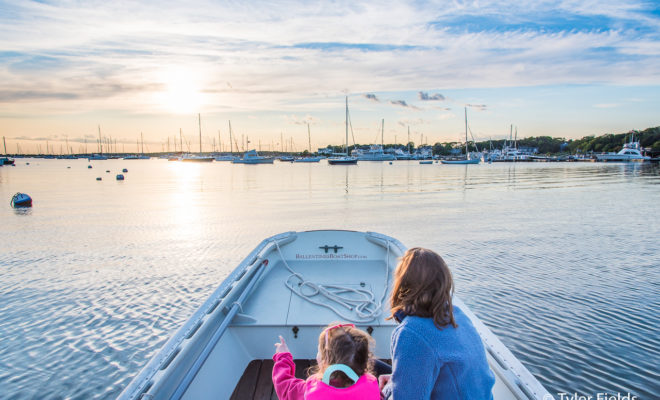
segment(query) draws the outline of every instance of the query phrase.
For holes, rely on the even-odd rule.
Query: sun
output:
[[[191,70],[183,69],[172,69],[163,72],[160,79],[165,89],[157,94],[157,103],[164,109],[170,112],[178,114],[188,114],[198,112],[203,105],[203,95],[201,91],[202,86],[198,74]]]

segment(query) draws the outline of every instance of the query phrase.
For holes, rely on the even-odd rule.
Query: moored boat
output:
[[[634,140],[634,134],[635,133],[631,132],[631,141],[624,144],[622,149],[616,154],[612,153],[606,154],[597,154],[595,158],[599,161],[622,162],[639,162],[650,161],[651,157],[646,156],[642,155],[641,151],[641,147],[639,142]]]
[[[315,359],[319,334],[328,323],[339,320],[353,322],[360,328],[370,333],[376,342],[374,356],[381,359],[390,359],[390,337],[396,323],[386,318],[390,315],[388,298],[394,269],[406,249],[398,240],[378,233],[328,230],[284,233],[265,239],[246,257],[184,325],[173,335],[123,391],[118,399],[190,399],[271,398],[273,391],[271,376],[273,345],[279,334],[284,337],[299,367]],[[482,322],[455,296],[453,301],[470,319],[482,338],[490,367],[497,379],[492,393],[495,400],[512,399],[553,399],[551,395]],[[335,294],[341,297],[341,303],[331,301]]]
[[[181,161],[188,162],[210,162],[214,161],[214,157],[201,155],[201,154],[186,154],[181,157]]]
[[[445,159],[441,160],[441,164],[480,164],[480,157],[470,158],[470,154],[468,148],[468,131],[467,112],[467,108],[465,108],[465,156],[461,158],[451,159]]]
[[[348,101],[346,96],[346,109],[345,126],[346,136],[344,149],[344,153],[341,155],[336,157],[328,158],[328,164],[333,165],[355,165],[358,161],[357,157],[350,156],[348,150],[348,128],[349,122]]]
[[[234,158],[231,162],[235,164],[273,164],[274,159],[271,157],[260,156],[255,149],[245,152],[242,158]]]
[[[302,162],[303,163],[309,163],[318,162],[322,159],[321,158],[320,156],[314,156],[310,157],[302,157],[294,159],[293,162],[298,163]]]
[[[215,157],[215,161],[232,161],[236,159],[237,157],[233,155],[220,155]]]

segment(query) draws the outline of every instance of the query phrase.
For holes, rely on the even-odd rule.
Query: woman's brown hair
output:
[[[325,328],[321,333],[319,337],[318,348],[321,360],[323,364],[323,371],[320,365],[313,366],[310,370],[309,374],[318,374],[319,380],[325,369],[329,366],[335,364],[344,364],[351,368],[359,377],[372,370],[372,356],[371,349],[373,346],[373,339],[365,332],[352,326],[348,326],[332,323]],[[336,380],[340,382],[341,387],[347,387],[355,383],[340,371],[334,371],[330,377],[331,381]],[[326,332],[327,334],[327,348],[326,345]]]
[[[395,317],[395,313],[400,311],[407,315],[413,315],[426,318],[432,318],[438,329],[451,324],[455,329],[457,326],[453,314],[452,297],[454,290],[452,275],[447,265],[440,255],[430,250],[417,247],[406,251],[396,269],[391,297],[391,318]]]

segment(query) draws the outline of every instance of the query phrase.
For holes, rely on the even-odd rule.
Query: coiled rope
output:
[[[332,284],[325,285],[307,281],[302,275],[291,268],[284,257],[277,241],[273,240],[284,265],[291,274],[284,283],[287,288],[296,295],[313,304],[323,307],[328,308],[344,320],[357,323],[364,323],[372,321],[382,315],[382,307],[387,291],[389,283],[389,269],[388,262],[390,254],[390,241],[387,239],[387,256],[385,264],[385,283],[381,299],[376,299],[374,294],[370,289],[358,288]],[[349,310],[344,312],[340,307]]]

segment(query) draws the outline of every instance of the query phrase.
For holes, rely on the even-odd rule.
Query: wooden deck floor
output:
[[[279,400],[275,392],[272,381],[272,377],[273,359],[266,360],[254,360],[249,363],[235,388],[231,397],[232,400],[246,400],[250,399],[259,400]],[[296,368],[296,377],[304,379],[306,376],[307,369],[311,366],[316,364],[316,360],[310,360],[298,359],[294,361]]]

